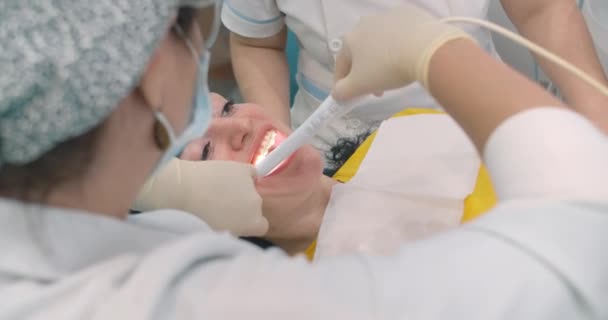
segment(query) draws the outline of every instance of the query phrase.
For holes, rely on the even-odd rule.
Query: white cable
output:
[[[468,23],[475,24],[488,29],[501,35],[525,47],[531,51],[544,58],[562,67],[585,82],[592,86],[604,95],[608,96],[608,89],[599,82],[572,64],[538,45],[511,31],[488,21],[476,18],[466,17],[447,17],[440,20],[445,23]]]

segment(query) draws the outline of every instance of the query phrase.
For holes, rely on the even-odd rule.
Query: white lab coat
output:
[[[480,219],[459,229],[403,247],[392,257],[335,257],[311,265],[303,258],[290,259],[277,250],[265,252],[225,234],[216,234],[196,219],[175,211],[148,213],[123,221],[66,209],[34,206],[0,199],[0,319],[286,319],[523,319],[606,319],[608,315],[608,199],[605,185],[608,180],[608,147],[604,137],[576,114],[563,111],[539,110],[518,115],[497,130],[487,145],[485,157],[503,203]],[[537,132],[529,127],[530,119],[537,123],[538,118],[546,119]],[[557,156],[544,166],[542,161],[547,153]],[[520,184],[519,180],[548,179]],[[565,124],[569,135],[560,138]],[[525,176],[529,169],[535,176]]]
[[[298,77],[299,90],[292,109],[292,124],[294,128],[302,124],[328,94],[333,86],[333,73],[335,65],[335,57],[342,46],[342,37],[351,30],[362,16],[385,11],[405,3],[414,3],[441,17],[458,15],[485,18],[489,4],[488,0],[318,0],[311,1],[291,0],[225,0],[222,14],[222,20],[226,27],[233,32],[247,37],[258,38],[268,37],[277,33],[286,25],[294,32],[298,39],[301,48],[298,63]],[[369,129],[374,129],[382,120],[407,107],[439,108],[438,103],[418,84],[413,84],[405,88],[388,92],[381,98],[370,98],[361,106],[339,121],[335,121],[318,133],[313,143],[319,149],[326,152],[341,137],[352,137]],[[494,47],[489,33],[475,26],[465,25],[464,29],[473,35],[488,52],[495,54]]]

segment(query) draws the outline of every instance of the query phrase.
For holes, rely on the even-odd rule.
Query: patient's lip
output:
[[[278,174],[284,170],[289,164],[294,156],[295,153],[285,159],[266,176],[266,177],[270,177]]]

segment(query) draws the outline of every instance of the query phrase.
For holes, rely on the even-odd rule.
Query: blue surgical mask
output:
[[[153,171],[152,175],[156,174],[166,164],[175,157],[179,155],[188,143],[200,137],[206,132],[212,117],[210,98],[207,79],[210,60],[210,54],[207,49],[201,56],[198,71],[198,76],[192,109],[192,116],[190,122],[179,137],[175,137],[174,131],[171,125],[164,115],[157,115],[157,118],[162,122],[169,134],[170,144],[164,153]]]

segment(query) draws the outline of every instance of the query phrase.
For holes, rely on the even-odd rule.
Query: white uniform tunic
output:
[[[439,16],[466,16],[485,18],[488,8],[488,0],[305,0],[225,0],[222,14],[222,21],[230,31],[246,37],[259,38],[269,37],[277,33],[286,25],[294,32],[298,39],[300,46],[297,81],[300,89],[296,97],[292,111],[292,125],[297,128],[319,105],[328,94],[333,86],[333,73],[335,65],[335,57],[342,46],[342,37],[352,29],[362,16],[385,11],[405,3],[414,3]],[[360,108],[356,109],[339,121],[335,121],[318,134],[313,144],[324,152],[334,145],[338,137],[352,137],[369,129],[374,129],[380,122],[406,107],[439,108],[437,102],[418,84],[413,84],[403,89],[388,92],[381,98],[372,98]],[[494,47],[489,33],[474,26],[464,26],[488,52],[495,54]]]
[[[216,234],[193,217],[174,211],[148,213],[123,221],[66,209],[34,206],[0,199],[0,319],[265,319],[480,319],[608,319],[608,195],[608,168],[608,146],[604,136],[574,113],[546,109],[523,113],[509,120],[496,131],[487,145],[485,158],[502,202],[491,212],[473,223],[430,239],[404,246],[391,257],[334,257],[311,265],[304,258],[290,259],[276,250],[266,252],[226,235]]]

